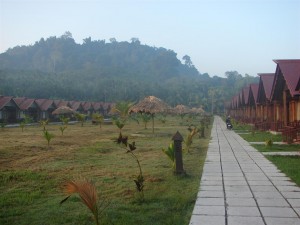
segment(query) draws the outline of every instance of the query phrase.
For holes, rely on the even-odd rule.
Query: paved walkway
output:
[[[212,138],[210,142],[201,180],[200,188],[190,222],[190,225],[300,225],[300,188],[281,172],[269,161],[233,131],[227,130],[223,121],[219,117],[215,117],[211,134]]]

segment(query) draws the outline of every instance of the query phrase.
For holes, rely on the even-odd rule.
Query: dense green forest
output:
[[[93,40],[89,37],[84,39],[82,44],[75,43],[70,32],[66,33],[59,37],[42,38],[34,44],[29,46],[17,46],[8,50],[0,55],[0,95],[8,95],[20,97],[45,98],[71,100],[115,102],[124,100],[136,102],[146,96],[153,95],[164,100],[173,106],[180,104],[196,107],[201,107],[210,112],[212,103],[216,112],[222,112],[224,101],[226,101],[248,83],[258,82],[258,78],[247,75],[243,76],[236,71],[229,71],[225,73],[226,79],[217,76],[211,77],[207,74],[202,74],[195,68],[190,57],[186,55],[180,61],[175,52],[161,47],[159,48],[141,44],[138,38],[133,38],[129,41],[118,42],[115,38],[111,38],[108,43],[104,40]]]

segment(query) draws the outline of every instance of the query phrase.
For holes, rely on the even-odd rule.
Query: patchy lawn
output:
[[[62,205],[58,204],[65,196],[59,188],[63,181],[70,179],[85,178],[94,182],[99,195],[99,199],[110,203],[108,207],[100,217],[100,223],[117,225],[132,224],[175,224],[181,225],[188,224],[194,205],[199,186],[202,169],[206,154],[211,131],[206,129],[206,139],[201,139],[195,136],[190,153],[183,153],[184,168],[187,176],[174,176],[172,170],[172,163],[161,150],[171,144],[171,139],[177,130],[185,137],[188,133],[187,127],[180,118],[168,117],[165,124],[155,121],[155,135],[152,135],[152,128],[144,129],[144,125],[131,121],[123,129],[122,134],[129,136],[129,142],[135,141],[137,149],[135,153],[141,164],[145,181],[145,186],[144,190],[145,198],[144,202],[138,201],[137,194],[133,180],[139,172],[136,161],[113,141],[119,136],[119,129],[114,125],[103,125],[102,128],[87,123],[82,128],[80,124],[69,125],[62,136],[59,129],[60,125],[48,125],[46,130],[55,135],[48,146],[42,132],[42,128],[33,126],[25,128],[23,133],[20,128],[0,128],[0,185],[0,224],[29,224],[33,225],[44,224],[94,224],[92,215],[76,196],[72,197]]]

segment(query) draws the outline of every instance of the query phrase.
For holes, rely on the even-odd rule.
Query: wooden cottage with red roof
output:
[[[275,121],[274,120],[273,111],[273,104],[271,101],[271,95],[274,78],[275,74],[273,73],[259,73],[260,79],[258,89],[257,101],[258,107],[257,113],[259,118],[256,122],[260,122],[261,125],[260,125],[263,130],[267,130],[270,129],[271,122]]]
[[[81,113],[84,113],[84,109],[81,102],[79,101],[69,101],[70,108],[72,108],[75,112],[83,114]]]
[[[241,119],[242,121],[247,123],[250,122],[250,108],[248,103],[249,97],[249,92],[250,88],[251,87],[247,86],[243,88],[240,95],[241,95],[241,104],[240,106],[242,109]]]
[[[257,118],[257,102],[258,88],[258,84],[256,83],[252,83],[254,84],[250,84],[249,90],[248,105],[250,112],[250,121],[251,123],[255,123]]]
[[[271,101],[275,104],[273,105],[274,115],[274,122],[282,122],[284,126],[295,126],[300,119],[300,93],[296,90],[298,82],[300,78],[300,60],[298,59],[296,60],[273,60],[277,64],[271,95]]]
[[[17,115],[17,116],[19,119],[23,119],[26,117],[24,116],[29,116],[31,118],[35,121],[38,119],[39,115],[39,107],[35,100],[35,99],[23,97],[18,97],[20,98],[14,98],[14,100],[18,106],[19,108]]]
[[[36,103],[38,104],[40,110],[39,113],[39,119],[54,119],[54,115],[53,117],[52,113],[56,108],[56,107],[53,100],[47,99],[36,99]]]
[[[13,123],[17,122],[17,113],[19,109],[18,105],[17,105],[12,96],[0,96],[0,122]]]
[[[83,102],[82,104],[84,111],[85,114],[90,117],[92,114],[94,110],[93,106],[91,102]]]

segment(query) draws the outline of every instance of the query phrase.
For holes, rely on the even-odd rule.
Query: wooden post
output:
[[[175,135],[174,135],[172,139],[174,142],[174,147],[175,153],[174,151],[175,157],[175,173],[178,174],[184,174],[185,172],[183,168],[182,151],[182,144],[183,138],[181,134],[177,131]]]

